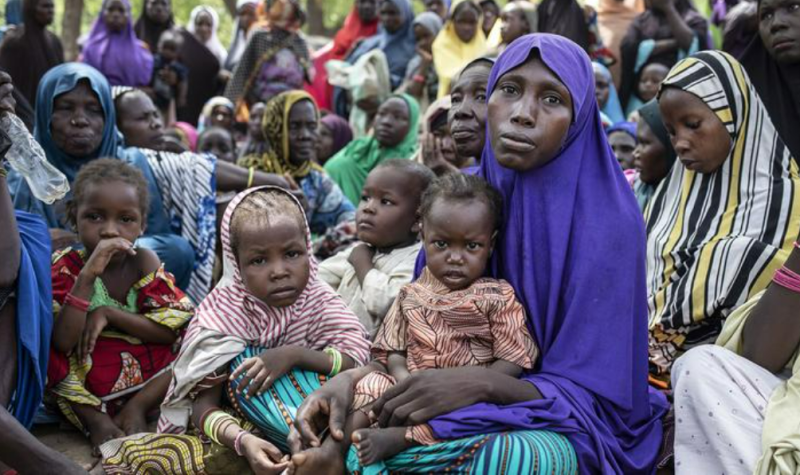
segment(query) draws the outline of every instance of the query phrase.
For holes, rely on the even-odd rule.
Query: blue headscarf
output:
[[[615,132],[623,132],[631,136],[638,144],[637,128],[637,124],[633,122],[625,121],[621,121],[613,124],[606,129],[607,136],[609,136]]]
[[[20,238],[21,258],[16,288],[17,376],[16,388],[9,406],[10,413],[26,428],[30,427],[42,400],[45,387],[53,319],[52,314],[52,292],[50,270],[51,246],[48,228],[39,216],[17,210],[15,214]]]
[[[613,125],[613,123],[621,122],[625,120],[625,118],[615,85],[611,74],[607,67],[597,62],[593,62],[592,64],[594,72],[599,72],[605,77],[609,85],[609,94],[608,99],[605,105],[601,110],[609,119]]]
[[[384,52],[389,65],[392,89],[398,88],[405,76],[407,65],[416,53],[416,43],[413,28],[414,14],[411,2],[407,0],[389,0],[400,12],[403,17],[403,24],[396,33],[388,33],[382,24],[378,27],[378,32],[373,36],[366,39],[355,49],[347,59],[347,63],[354,64],[363,55],[374,49],[380,49]]]
[[[502,75],[526,62],[534,51],[571,92],[574,117],[559,154],[542,167],[521,173],[501,166],[495,158],[488,133],[479,173],[503,194],[505,223],[497,240],[492,267],[493,275],[508,280],[528,312],[529,325],[542,352],[534,371],[522,377],[536,386],[544,398],[506,406],[481,403],[429,421],[436,436],[445,439],[506,430],[550,430],[564,434],[574,446],[582,473],[652,473],[662,436],[661,418],[668,407],[662,395],[648,388],[648,317],[645,265],[645,228],[638,206],[607,141],[594,94],[594,77],[589,57],[578,45],[561,36],[534,33],[517,39],[501,54],[492,70],[487,90],[490,96]]]

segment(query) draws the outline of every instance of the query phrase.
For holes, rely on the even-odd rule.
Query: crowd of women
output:
[[[71,186],[65,198],[46,204],[5,156],[22,153],[25,135],[0,129],[0,224],[8,238],[0,242],[0,473],[325,473],[456,472],[473,473],[725,473],[794,474],[800,470],[800,362],[800,174],[800,0],[511,0],[427,0],[415,9],[410,0],[358,0],[330,44],[312,52],[303,31],[306,15],[297,0],[239,0],[229,48],[218,38],[219,13],[209,6],[196,6],[185,29],[176,24],[170,0],[146,0],[135,23],[128,0],[106,0],[74,62],[65,62],[63,44],[48,28],[54,17],[53,0],[11,0],[0,46],[0,113],[20,116],[45,156]],[[85,433],[99,462],[84,468],[35,440],[31,426],[56,421]]]

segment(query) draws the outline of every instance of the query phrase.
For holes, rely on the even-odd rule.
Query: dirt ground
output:
[[[56,424],[34,426],[32,432],[43,444],[65,455],[80,465],[88,471],[100,460],[92,455],[92,451],[89,441],[79,432],[73,428]]]

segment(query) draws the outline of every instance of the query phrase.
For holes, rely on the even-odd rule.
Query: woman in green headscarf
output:
[[[380,106],[375,118],[373,135],[354,140],[326,163],[324,168],[327,173],[341,188],[347,197],[354,203],[358,203],[363,185],[369,172],[386,159],[397,158],[410,159],[417,149],[417,132],[419,116],[419,106],[414,98],[406,94],[392,95]]]

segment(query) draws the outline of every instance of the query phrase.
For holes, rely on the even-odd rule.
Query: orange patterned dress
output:
[[[452,291],[434,277],[426,267],[417,281],[403,287],[379,329],[372,347],[372,357],[386,365],[389,352],[405,352],[409,372],[467,366],[489,366],[497,360],[503,360],[531,370],[538,356],[538,348],[526,325],[525,310],[516,299],[513,288],[503,280],[481,278],[464,290]],[[357,384],[354,410],[362,409],[373,402],[395,383],[394,378],[387,374],[375,372],[365,377]],[[408,427],[406,438],[423,446],[437,443],[428,425]]]

